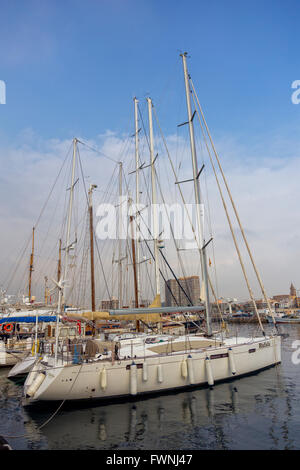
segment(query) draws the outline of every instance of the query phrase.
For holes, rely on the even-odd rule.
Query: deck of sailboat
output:
[[[105,341],[98,339],[90,339],[97,347],[98,352],[93,356],[86,355],[83,347],[83,353],[74,359],[75,356],[71,354],[58,354],[56,361],[56,367],[60,367],[76,365],[82,363],[108,363],[113,364],[116,362],[120,363],[124,361],[154,357],[171,356],[179,354],[196,353],[205,353],[210,356],[214,351],[227,350],[235,346],[252,344],[266,341],[267,337],[233,337],[220,339],[217,335],[213,338],[197,335],[184,335],[175,337],[171,335],[151,335],[141,334],[129,339],[125,339],[117,342],[113,341]],[[55,367],[55,355],[48,355],[42,359],[42,364],[47,368]],[[117,355],[115,355],[115,344],[119,345]]]
[[[204,336],[194,335],[179,336],[174,338],[173,336],[163,337],[158,337],[158,341],[151,343],[144,341],[139,344],[135,344],[133,349],[129,339],[126,344],[121,344],[119,356],[121,357],[132,358],[132,351],[136,357],[152,356],[197,351],[211,351],[220,348],[227,348],[235,345],[248,344],[254,342],[263,341],[267,338],[263,337],[256,338],[236,337],[226,338],[222,340],[215,337],[211,339]]]

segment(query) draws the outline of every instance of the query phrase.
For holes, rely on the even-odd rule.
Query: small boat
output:
[[[33,366],[36,361],[37,356],[31,353],[31,351],[26,353],[28,354],[21,360],[15,364],[9,372],[7,377],[11,379],[16,378],[19,380],[25,378]]]
[[[300,314],[298,313],[294,314],[290,314],[274,315],[274,318],[272,316],[268,315],[267,314],[267,319],[269,323],[274,324],[274,320],[275,318],[276,323],[283,324],[300,324]]]
[[[34,342],[31,348],[27,348],[27,351],[23,355],[10,370],[8,374],[8,378],[17,380],[24,379],[37,361],[45,354],[51,354],[54,349],[56,323],[46,330],[48,331],[40,341],[39,339],[36,348]],[[69,324],[75,321],[73,319],[69,319],[65,316],[63,316],[59,324],[59,337],[62,343],[61,348],[62,352],[66,354],[70,348],[70,343],[75,340],[85,338],[85,326],[78,328],[78,326]],[[56,315],[51,321],[56,322]]]
[[[12,314],[0,317],[0,367],[13,366],[21,361],[35,348],[39,341],[45,334],[45,325],[56,321],[56,315],[49,311],[41,310],[34,311],[16,312]]]
[[[252,311],[251,313],[250,313],[239,311],[235,313],[233,313],[227,317],[228,319],[243,318],[251,318],[253,315]]]

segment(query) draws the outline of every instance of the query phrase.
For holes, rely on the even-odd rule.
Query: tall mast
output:
[[[136,257],[136,251],[134,235],[134,216],[130,214],[129,220],[131,231],[131,236],[132,254],[133,266],[134,278],[134,282],[135,302],[135,308],[138,308],[139,306],[138,288],[137,281]],[[132,202],[132,201],[131,197],[129,200],[130,206]]]
[[[48,303],[48,288],[47,284],[48,278],[47,276],[44,277],[45,285],[45,293],[44,291],[45,305],[49,304]]]
[[[139,229],[140,225],[139,208],[140,201],[139,184],[139,169],[140,165],[139,152],[139,138],[138,133],[139,135],[138,122],[138,102],[137,98],[134,98],[135,122],[135,148],[136,170],[136,216],[135,214],[136,220],[136,225],[135,223],[136,231],[136,274],[137,294],[138,300],[140,293],[140,236]]]
[[[152,102],[151,98],[147,98],[148,106],[149,129],[150,151],[151,178],[152,188],[152,206],[153,226],[154,248],[155,269],[156,291],[156,295],[160,295],[160,287],[159,270],[158,247],[158,231],[157,212],[156,189],[155,169],[154,164],[154,157],[153,134],[152,109]]]
[[[66,242],[65,253],[65,259],[63,281],[65,283],[67,279],[69,252],[73,245],[70,242],[70,235],[71,225],[72,211],[74,194],[75,178],[76,154],[77,144],[77,140],[75,137],[73,140],[73,148],[72,171],[70,193],[67,226]],[[62,312],[61,311],[62,305],[65,295],[65,289],[63,283],[59,290],[58,313]]]
[[[66,237],[65,256],[64,274],[62,279],[60,279],[57,283],[59,290],[58,302],[56,320],[55,343],[55,367],[57,364],[58,353],[59,325],[59,315],[62,310],[62,305],[64,301],[65,295],[65,283],[67,279],[68,265],[69,252],[73,244],[70,243],[70,239],[71,223],[73,202],[75,181],[76,152],[77,146],[77,140],[75,137],[73,140],[73,150],[72,167],[72,171],[70,191],[69,206],[68,210],[67,231]]]
[[[34,235],[35,229],[33,226],[32,233],[32,250],[30,256],[29,276],[28,292],[29,302],[31,302],[31,291],[32,277],[34,258]]]
[[[56,323],[56,329],[55,334],[56,338],[55,345],[55,366],[57,365],[58,347],[59,331],[59,315],[61,312],[65,296],[65,288],[64,286],[67,279],[68,265],[69,252],[72,247],[70,240],[71,223],[73,202],[75,181],[76,152],[77,146],[77,140],[75,137],[73,140],[73,147],[72,170],[71,181],[68,213],[67,228],[66,240],[65,253],[65,260],[63,280],[58,281],[59,292]]]
[[[134,216],[132,215],[131,214],[129,218],[131,230],[131,235],[132,255],[133,268],[134,278],[134,282],[135,302],[135,308],[138,308],[139,306],[138,286],[137,281],[137,276],[136,255],[135,245],[134,232],[134,225],[133,227],[134,220]],[[136,322],[136,330],[140,332],[140,322],[138,319]],[[130,198],[129,197],[129,201],[130,205],[132,203],[132,199]]]
[[[183,65],[185,84],[186,100],[187,106],[189,130],[193,172],[194,186],[195,199],[197,219],[197,223],[199,235],[200,255],[202,271],[202,276],[204,285],[205,293],[206,317],[207,336],[211,336],[212,332],[210,318],[210,311],[209,288],[207,270],[207,266],[205,245],[203,221],[204,215],[204,206],[202,201],[199,181],[198,166],[196,152],[193,123],[193,117],[191,107],[189,78],[186,61],[187,52],[183,54],[181,54]]]
[[[63,240],[59,239],[59,256],[58,261],[57,278],[57,282],[59,282],[61,277],[61,253],[62,245],[62,241]]]
[[[91,308],[93,313],[95,310],[95,288],[94,267],[94,246],[93,225],[93,216],[92,195],[93,189],[94,189],[98,186],[96,185],[91,184],[89,190],[88,194],[89,196],[89,211],[90,233],[90,257],[91,279]]]
[[[121,208],[122,196],[122,162],[119,162],[119,227],[118,234],[119,232],[118,256],[119,254],[118,261],[118,290],[119,304],[119,308],[122,308],[123,306],[122,273],[122,252],[121,254],[122,246],[122,242],[121,238],[122,230],[122,212]]]

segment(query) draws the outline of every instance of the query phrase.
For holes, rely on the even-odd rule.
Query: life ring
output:
[[[4,330],[7,332],[11,332],[13,329],[14,325],[10,323],[7,324],[6,323],[3,327],[3,331]]]

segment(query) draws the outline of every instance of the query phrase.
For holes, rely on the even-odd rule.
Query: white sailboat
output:
[[[37,361],[46,354],[51,354],[54,349],[57,321],[56,315],[49,316],[40,316],[38,319],[39,324],[43,323],[47,326],[44,330],[44,336],[40,339],[30,337],[27,343],[27,348],[23,351],[23,355],[19,355],[13,363],[9,364],[14,366],[9,371],[7,377],[11,379],[17,379],[18,381],[25,378],[28,373]],[[76,323],[70,323],[67,318],[61,315],[58,321],[59,328],[58,333],[61,343],[62,350],[67,354],[71,343],[76,340],[81,339],[85,337],[85,325],[81,326],[79,331]]]
[[[28,310],[9,313],[0,317],[0,326],[1,330],[0,343],[0,367],[10,367],[15,365],[24,359],[31,351],[35,351],[40,337],[45,335],[45,325],[56,321],[56,317],[53,313],[53,311],[42,309],[37,309],[35,310]]]
[[[8,339],[6,343],[0,341],[0,366],[13,366],[8,375],[9,378],[21,377],[26,375],[33,366],[36,361],[40,359],[41,355],[51,353],[54,343],[60,338],[63,342],[67,338],[72,341],[75,338],[81,337],[85,335],[85,325],[79,333],[76,326],[70,324],[67,315],[70,309],[66,309],[63,316],[62,303],[64,292],[64,286],[65,282],[61,279],[60,273],[61,269],[61,239],[60,241],[58,275],[57,281],[53,280],[56,286],[53,290],[58,288],[59,296],[57,311],[52,307],[45,309],[28,310],[21,312],[13,313],[0,319],[0,328],[3,322],[4,328],[11,327],[15,324],[20,324],[31,325],[31,335],[25,340],[20,340],[17,334]],[[66,245],[66,259],[64,277],[65,279],[67,275],[68,259],[69,252],[72,248],[70,241],[71,213],[72,213],[73,195],[75,182],[74,177],[75,172],[76,150],[77,139],[74,139],[73,144],[72,171],[69,207],[69,214],[67,230]],[[31,288],[34,254],[34,233],[35,229],[33,227],[32,248],[30,259],[28,293],[28,299],[31,299]],[[68,349],[66,345],[62,345],[65,352]],[[80,309],[76,309],[80,313]],[[41,340],[38,339],[42,336]]]
[[[31,289],[34,255],[34,240],[35,228],[33,228],[32,235],[32,248],[30,256],[28,290],[28,300],[23,295],[23,303],[22,308],[14,306],[0,316],[0,367],[5,367],[12,366],[20,362],[30,352],[32,348],[36,348],[38,340],[38,336],[43,334],[42,329],[38,330],[40,326],[44,324],[44,321],[51,321],[52,311],[46,308],[33,308],[33,304],[29,301],[33,300]]]
[[[276,323],[277,324],[300,324],[300,312],[296,311],[295,313],[283,313],[281,314],[275,313],[275,316],[267,315],[267,319],[269,323],[274,324],[274,318]]]
[[[204,289],[205,308],[201,305],[189,307],[161,307],[158,277],[159,268],[157,255],[155,259],[157,305],[146,308],[109,310],[105,313],[91,312],[92,318],[125,318],[129,316],[138,319],[144,315],[155,315],[168,312],[206,311],[206,334],[200,334],[175,336],[164,334],[137,334],[135,339],[120,339],[116,342],[112,341],[91,340],[95,349],[91,354],[82,346],[80,354],[75,358],[66,358],[63,354],[44,357],[29,374],[24,385],[24,406],[42,401],[107,399],[137,396],[153,393],[158,393],[203,385],[213,386],[216,382],[229,380],[273,366],[281,362],[281,336],[275,333],[266,335],[260,321],[262,332],[259,337],[226,337],[220,332],[215,334],[212,329],[210,318],[209,276],[207,272],[206,251],[206,244],[203,233],[203,204],[200,191],[198,170],[193,127],[193,118],[190,99],[190,85],[186,62],[186,54],[182,54],[186,93],[192,160],[195,201],[197,209],[198,243],[200,247],[201,266]],[[148,106],[150,129],[150,144],[152,175],[152,197],[155,197],[154,187],[153,158],[151,122],[151,100],[148,100]]]

